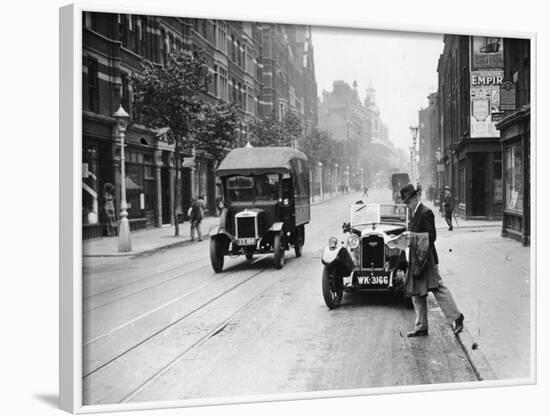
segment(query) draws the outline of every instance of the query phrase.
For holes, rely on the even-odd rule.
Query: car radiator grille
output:
[[[363,237],[362,242],[362,268],[384,268],[385,252],[384,240],[382,236],[374,235]]]
[[[255,237],[255,217],[244,217],[240,218],[237,218],[237,238],[250,238]]]

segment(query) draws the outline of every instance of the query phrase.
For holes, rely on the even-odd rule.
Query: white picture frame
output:
[[[81,241],[81,181],[83,166],[81,158],[82,116],[80,103],[82,95],[81,76],[82,59],[81,18],[83,11],[96,11],[166,15],[181,15],[187,17],[233,19],[247,20],[251,16],[233,15],[225,12],[204,14],[196,12],[155,10],[155,8],[138,8],[74,4],[60,9],[60,174],[60,296],[60,407],[65,411],[81,414],[100,412],[140,410],[256,402],[357,396],[377,394],[420,392],[438,390],[510,386],[536,383],[536,371],[535,349],[533,349],[531,377],[527,379],[444,385],[432,387],[373,388],[360,390],[289,394],[203,400],[187,400],[146,403],[133,403],[121,405],[82,405],[82,312],[81,262],[82,258]],[[371,29],[426,32],[433,33],[466,33],[470,35],[530,38],[532,47],[531,61],[532,72],[536,75],[536,35],[532,33],[485,30],[464,30],[453,28],[368,23],[360,24],[327,19],[310,21],[275,18],[259,14],[252,16],[257,20],[280,23],[309,23],[321,26],[325,25]],[[535,347],[535,297],[532,296],[532,319],[531,346]],[[536,155],[536,115],[532,117],[532,155]],[[532,158],[532,190],[536,190],[536,158]],[[536,98],[536,83],[533,75],[531,96]],[[535,250],[533,250],[531,263],[533,276],[535,269]],[[537,233],[533,227],[531,241],[536,242]],[[537,208],[533,203],[532,210],[534,220]],[[535,279],[531,287],[535,290]]]

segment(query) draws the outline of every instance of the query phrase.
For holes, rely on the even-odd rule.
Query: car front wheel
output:
[[[210,238],[210,256],[211,264],[215,272],[218,273],[223,270],[224,258],[224,248],[222,240],[214,237]]]
[[[303,225],[298,227],[296,233],[297,233],[296,240],[294,247],[296,257],[301,257],[302,253],[302,249],[304,244],[305,236],[305,232],[304,227]]]
[[[324,266],[322,277],[322,287],[323,297],[326,304],[329,309],[337,308],[340,304],[342,299],[343,293],[343,286],[342,277],[338,275],[334,268],[328,266]]]
[[[284,245],[282,239],[282,233],[279,233],[274,236],[273,248],[274,252],[274,262],[277,269],[281,269],[284,265],[285,259],[285,254]]]

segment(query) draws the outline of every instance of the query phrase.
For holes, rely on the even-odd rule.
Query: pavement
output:
[[[451,291],[459,308],[465,316],[465,330],[458,339],[481,380],[530,378],[531,360],[531,287],[530,248],[512,239],[501,237],[501,221],[466,220],[458,218],[459,227],[453,222],[455,230],[449,231],[445,220],[434,207],[433,202],[422,202],[434,211],[438,233],[436,244],[440,261],[439,268],[444,281]],[[430,295],[432,307],[437,308],[436,300]]]
[[[169,225],[158,228],[153,228],[135,231],[131,232],[131,239],[132,251],[122,253],[118,252],[118,237],[104,237],[96,239],[91,239],[83,241],[82,252],[84,257],[123,257],[143,255],[159,250],[167,249],[193,243],[190,238],[190,223],[187,221],[180,225],[180,236],[174,236],[174,225]],[[211,227],[218,225],[219,221],[219,217],[212,216],[204,218],[201,225],[201,230],[203,234],[203,238],[208,239],[208,233]],[[312,205],[321,204],[342,195],[342,193],[337,193],[331,194],[327,193],[322,200],[319,196],[315,196]]]

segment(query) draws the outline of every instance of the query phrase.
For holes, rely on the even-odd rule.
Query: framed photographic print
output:
[[[536,135],[532,134],[535,57],[535,34],[480,31],[465,33],[422,28],[348,26],[310,21],[281,21],[142,9],[78,5],[60,8],[61,189],[60,324],[60,407],[77,413],[442,390],[535,383],[535,276],[534,272]]]

